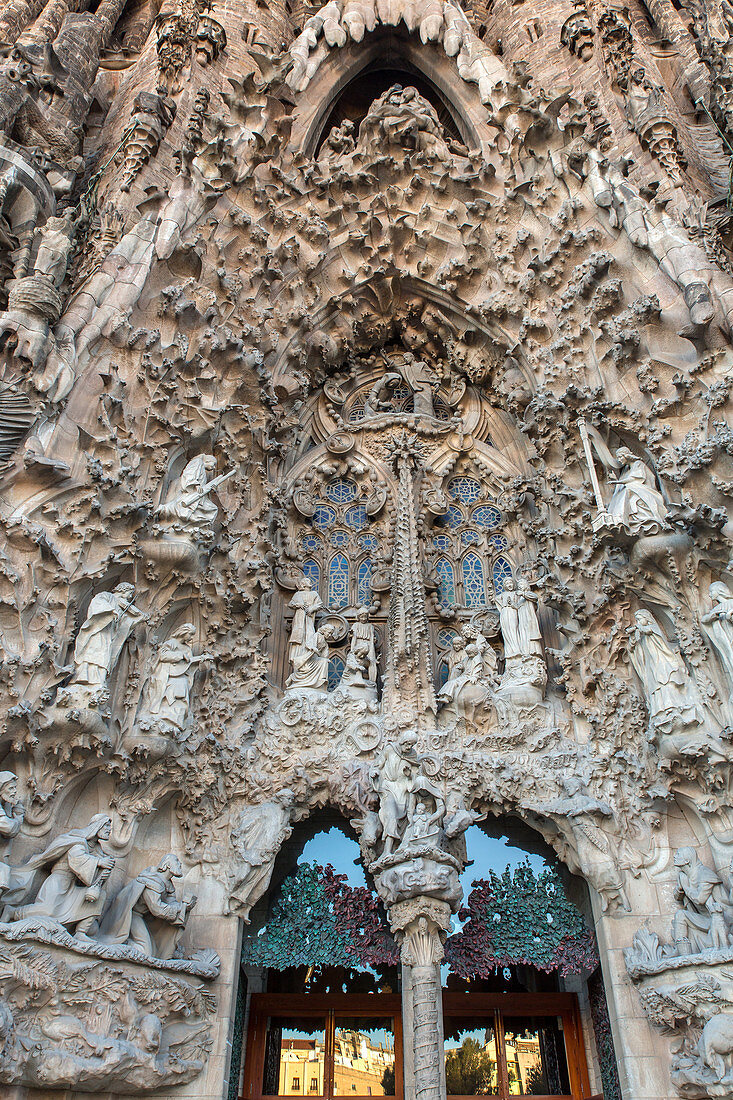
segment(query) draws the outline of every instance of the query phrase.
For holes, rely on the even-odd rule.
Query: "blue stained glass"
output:
[[[473,478],[465,476],[460,476],[452,479],[448,487],[449,495],[465,504],[472,504],[476,502],[481,495],[481,487],[478,481]]]
[[[492,571],[494,588],[496,593],[499,594],[504,591],[504,581],[512,576],[512,570],[507,560],[503,557],[500,557],[495,560]]]
[[[451,648],[453,640],[458,636],[458,632],[452,628],[444,627],[437,631],[437,643],[440,648],[447,649]]]
[[[438,535],[433,537],[433,544],[436,549],[442,552],[450,552],[452,549],[452,538],[448,535]]]
[[[320,567],[313,559],[306,559],[302,565],[302,570],[304,575],[311,580],[314,589],[317,591],[320,583]]]
[[[330,537],[330,541],[332,545],[342,548],[348,546],[350,537],[348,533],[343,531],[333,531]]]
[[[333,557],[329,566],[328,577],[328,606],[332,608],[348,607],[349,565],[347,558],[342,554],[338,553]]]
[[[301,548],[304,553],[316,554],[322,552],[323,544],[321,538],[314,534],[306,534],[301,541]]]
[[[482,505],[474,510],[471,517],[473,522],[481,526],[491,530],[498,526],[501,522],[501,514],[498,509],[490,505]]]
[[[494,534],[490,536],[489,543],[496,551],[505,551],[508,547],[508,540],[502,535]]]
[[[371,600],[371,591],[372,563],[372,559],[365,559],[359,564],[357,572],[357,600],[358,604],[369,604]]]
[[[350,502],[354,500],[358,493],[357,486],[353,481],[341,478],[337,478],[328,483],[325,489],[325,496],[333,503],[338,504],[342,504]]]
[[[479,536],[477,532],[469,529],[461,533],[461,543],[465,546],[479,543]]]
[[[324,529],[332,525],[336,519],[336,514],[334,509],[325,505],[318,505],[315,510],[312,520],[313,526],[319,529]]]
[[[462,572],[464,592],[465,606],[470,608],[486,607],[486,599],[483,566],[479,557],[470,551],[464,558],[462,564]]]
[[[464,521],[464,517],[460,508],[455,505],[451,505],[448,509],[444,516],[440,517],[435,521],[437,526],[446,526],[454,529],[460,526]]]
[[[438,664],[437,671],[437,689],[439,690],[444,686],[448,679],[449,675],[449,665],[447,659],[441,659]]]
[[[441,558],[437,560],[435,568],[439,582],[438,589],[438,598],[441,604],[445,606],[451,606],[455,605],[455,580],[453,566],[446,558]]]
[[[365,534],[360,537],[358,541],[361,548],[371,551],[377,550],[378,540],[376,536],[372,534]]]
[[[343,674],[345,667],[345,662],[340,656],[333,656],[329,658],[328,667],[328,678],[327,691],[334,691],[337,687]]]
[[[366,509],[363,505],[358,505],[349,508],[345,515],[344,520],[346,524],[356,530],[359,530],[368,525],[368,519]]]

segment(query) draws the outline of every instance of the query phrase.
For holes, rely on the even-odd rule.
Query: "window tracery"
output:
[[[316,499],[309,525],[301,527],[298,545],[302,558],[302,571],[309,577],[324,603],[332,611],[342,611],[370,603],[372,599],[371,583],[374,570],[374,559],[379,543],[377,535],[369,531],[372,521],[367,511],[369,488],[362,488],[353,477],[338,476],[324,482]]]
[[[434,557],[433,568],[437,583],[436,597],[439,608],[478,610],[492,604],[495,596],[502,592],[507,578],[512,576],[512,569],[506,553],[510,544],[502,532],[503,516],[478,477],[463,473],[451,477],[446,488],[448,506],[444,514],[436,520],[429,536],[429,551]]]

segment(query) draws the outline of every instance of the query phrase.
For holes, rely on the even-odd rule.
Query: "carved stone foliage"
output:
[[[32,1088],[73,1089],[96,1094],[101,1090],[123,1090],[134,1095],[185,1083],[200,1075],[211,1045],[211,1023],[216,1007],[214,997],[198,982],[132,962],[107,963],[76,957],[55,947],[44,949],[26,944],[10,943],[3,939],[0,944],[3,975],[0,979],[0,1023],[2,1038],[0,1057],[0,1081],[7,1085],[24,1085]]]

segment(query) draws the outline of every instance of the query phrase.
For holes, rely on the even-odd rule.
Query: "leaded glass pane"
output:
[[[460,539],[463,546],[479,544],[479,536],[477,532],[469,529],[461,533]]]
[[[449,495],[465,504],[471,504],[476,502],[481,495],[481,488],[479,483],[476,479],[465,476],[459,476],[452,479],[448,487]]]
[[[345,661],[340,657],[336,655],[329,658],[328,667],[328,676],[327,691],[334,691],[338,685],[345,668]]]
[[[306,559],[302,565],[302,572],[311,582],[313,587],[317,592],[320,582],[320,566],[312,559]]]
[[[450,552],[452,549],[452,540],[450,536],[444,534],[434,536],[432,541],[435,548],[441,552]]]
[[[494,534],[490,536],[489,541],[490,545],[497,551],[505,551],[508,547],[508,540],[502,535]]]
[[[438,690],[444,686],[448,679],[449,675],[449,666],[447,658],[442,658],[439,662],[437,668],[437,677],[436,675],[437,682],[436,686]]]
[[[348,606],[349,571],[349,564],[347,559],[343,554],[339,553],[333,557],[329,566],[328,579],[328,605],[332,608],[339,608]]]
[[[340,530],[332,532],[330,539],[331,545],[341,548],[347,547],[349,543],[349,533]]]
[[[359,530],[368,525],[368,521],[366,509],[363,505],[357,505],[348,509],[345,515],[344,520],[346,524],[355,530]]]
[[[493,583],[496,594],[499,594],[504,591],[504,584],[507,578],[512,577],[512,570],[507,560],[503,557],[500,557],[495,560],[492,571]]]
[[[455,505],[451,505],[443,516],[435,520],[436,526],[448,527],[454,529],[460,526],[464,521],[464,517],[460,508]]]
[[[361,535],[358,541],[361,548],[365,550],[372,551],[376,550],[378,545],[378,540],[376,536],[372,534]]]
[[[485,607],[486,601],[483,566],[481,561],[477,555],[471,552],[465,555],[462,564],[462,570],[465,606],[470,608]]]
[[[498,526],[501,522],[501,514],[498,509],[490,505],[481,505],[473,511],[471,518],[474,523],[491,530]]]
[[[343,504],[353,501],[359,492],[356,485],[352,480],[341,478],[331,480],[326,487],[325,492],[326,497],[333,503],[338,504]]]
[[[455,580],[453,566],[446,558],[439,558],[436,563],[436,573],[439,581],[438,590],[438,596],[440,603],[446,606],[452,606],[456,604],[455,591]]]
[[[454,640],[458,635],[458,631],[449,627],[441,627],[437,633],[436,640],[439,647],[445,649],[450,649]]]
[[[313,525],[319,529],[324,529],[332,525],[336,519],[336,513],[334,509],[325,505],[318,505],[315,509],[312,521]]]
[[[349,422],[356,423],[364,419],[365,411],[365,399],[364,395],[360,394],[356,396],[349,412]]]
[[[301,540],[301,547],[303,552],[307,554],[317,554],[323,551],[323,540],[314,534],[310,533],[304,536]]]
[[[392,400],[393,408],[398,411],[413,411],[414,407],[414,395],[412,390],[404,383],[400,383],[392,390]]]
[[[357,576],[357,604],[368,604],[371,600],[372,559],[364,559],[358,567]]]

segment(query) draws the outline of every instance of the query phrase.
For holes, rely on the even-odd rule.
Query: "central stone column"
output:
[[[443,943],[450,927],[451,909],[448,903],[428,897],[418,897],[393,904],[390,910],[390,920],[393,932],[401,945],[401,958],[403,969],[402,1011],[404,1048],[404,1091],[406,1100],[446,1100],[440,964],[444,956]]]

